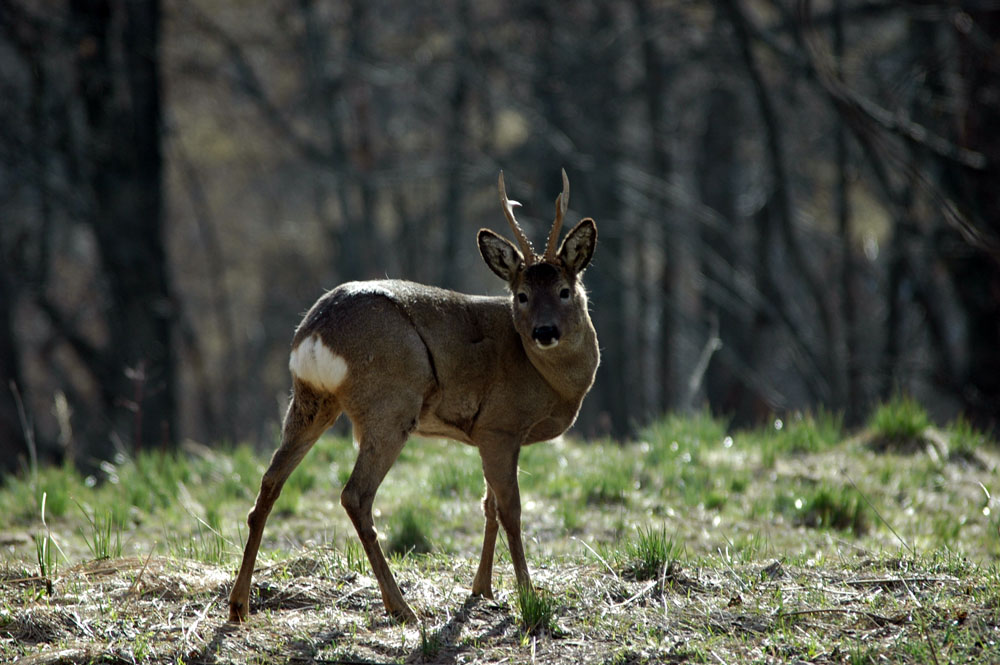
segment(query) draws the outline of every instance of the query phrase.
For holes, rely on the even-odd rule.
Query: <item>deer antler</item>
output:
[[[555,259],[558,248],[559,237],[564,217],[568,207],[569,195],[569,181],[564,168],[562,170],[563,191],[557,196],[556,203],[555,219],[548,238],[546,250],[543,258],[547,261],[551,261]]]
[[[521,205],[516,201],[512,201],[507,198],[502,170],[499,175],[498,186],[501,202],[505,216],[510,226],[521,249],[526,265],[532,265],[537,259],[530,241],[517,221],[513,212],[513,208]]]

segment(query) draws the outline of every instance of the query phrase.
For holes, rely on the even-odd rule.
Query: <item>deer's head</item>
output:
[[[556,212],[544,254],[538,256],[514,215],[513,208],[521,204],[507,199],[502,171],[498,183],[502,207],[520,248],[491,230],[481,229],[477,235],[480,252],[489,268],[508,283],[513,299],[514,323],[526,346],[531,345],[543,350],[555,348],[562,343],[574,343],[590,327],[586,294],[579,277],[593,256],[597,235],[595,221],[590,218],[582,219],[560,243],[559,238],[564,216],[568,207],[569,193],[568,177],[563,169],[563,190],[556,200]]]

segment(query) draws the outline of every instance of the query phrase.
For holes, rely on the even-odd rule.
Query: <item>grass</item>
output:
[[[557,605],[552,595],[542,590],[537,589],[529,585],[518,585],[516,589],[516,602],[521,626],[526,636],[537,635],[543,632],[555,632],[555,616]]]
[[[897,395],[888,402],[878,407],[873,414],[869,421],[869,427],[876,435],[888,443],[903,444],[920,438],[930,425],[930,419],[925,409],[913,398],[903,395]]]
[[[416,440],[407,445],[376,497],[376,526],[404,594],[421,619],[414,627],[387,621],[366,557],[339,502],[339,492],[354,463],[355,448],[347,439],[323,438],[291,477],[266,529],[252,595],[250,629],[234,630],[225,624],[225,602],[246,534],[245,522],[268,457],[245,446],[221,450],[192,446],[174,453],[151,451],[106,463],[95,477],[83,477],[71,467],[39,469],[36,477],[9,478],[0,489],[0,663],[31,657],[43,662],[487,662],[847,662],[870,663],[1000,662],[1000,577],[998,532],[1000,455],[995,442],[960,418],[942,428],[949,455],[934,455],[924,447],[877,447],[845,432],[837,415],[788,414],[757,430],[732,430],[725,421],[703,414],[665,417],[630,443],[559,441],[528,446],[521,454],[522,524],[535,591],[517,588],[502,531],[498,540],[493,601],[468,597],[482,539],[481,470],[474,449],[454,443]],[[925,436],[920,407],[899,397],[873,414],[868,428],[882,436]]]
[[[613,551],[620,564],[623,574],[630,579],[641,580],[656,579],[665,575],[670,563],[677,560],[682,553],[682,549],[667,532],[665,528],[639,527],[634,537],[626,539],[623,544],[615,547]]]
[[[433,527],[431,520],[434,513],[433,509],[426,507],[405,506],[393,515],[387,549],[387,554],[405,555],[414,554],[425,554],[433,549],[428,535]]]
[[[816,529],[830,529],[847,532],[856,536],[865,535],[871,523],[870,511],[860,494],[850,486],[836,485],[822,483],[817,486],[799,489],[795,492],[778,494],[775,498],[775,509],[795,524]]]
[[[82,505],[77,504],[87,523],[81,526],[80,532],[93,558],[98,560],[116,558],[121,556],[123,551],[122,540],[122,535],[124,528],[124,523],[111,512],[99,513],[91,513]]]

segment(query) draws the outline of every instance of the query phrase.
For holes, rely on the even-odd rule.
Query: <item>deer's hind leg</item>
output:
[[[367,407],[364,414],[349,413],[355,426],[359,447],[359,453],[352,473],[341,494],[341,502],[353,523],[379,585],[385,609],[394,618],[403,622],[416,622],[416,616],[404,599],[384,556],[373,521],[373,504],[377,491],[389,469],[398,457],[410,433],[415,426],[421,403],[421,396],[415,393],[410,396],[398,394]]]
[[[332,425],[340,413],[340,406],[333,394],[316,392],[306,384],[296,381],[293,396],[283,423],[281,444],[273,455],[268,468],[263,475],[259,492],[254,506],[249,513],[247,520],[249,531],[241,566],[229,598],[229,620],[238,622],[247,620],[249,613],[249,595],[252,575],[266,520],[286,481],[324,431]]]

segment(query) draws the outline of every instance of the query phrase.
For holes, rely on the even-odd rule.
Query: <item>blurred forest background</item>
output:
[[[72,459],[86,467],[137,447],[248,440],[272,447],[290,386],[286,353],[298,318],[324,290],[346,280],[391,275],[477,293],[504,291],[478,255],[474,234],[482,225],[507,233],[495,186],[501,167],[529,234],[541,243],[565,166],[573,186],[568,224],[592,215],[601,239],[586,281],[603,351],[602,367],[575,429],[583,436],[624,436],[663,412],[708,407],[742,425],[795,409],[829,409],[856,425],[876,401],[900,391],[914,395],[941,419],[962,412],[980,427],[996,427],[1000,399],[1000,3],[995,0],[801,0],[611,0],[551,1],[411,0],[0,0],[0,468],[16,469],[28,455],[28,437],[44,460]]]

